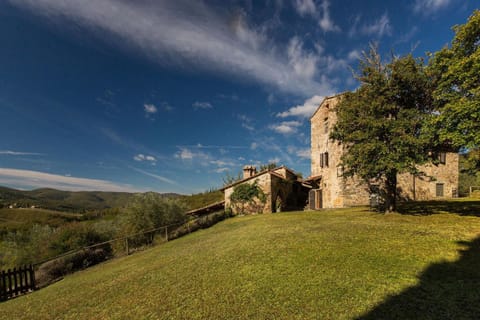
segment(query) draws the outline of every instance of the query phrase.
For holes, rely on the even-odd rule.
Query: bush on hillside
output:
[[[45,286],[58,279],[66,275],[75,271],[81,270],[111,258],[111,249],[109,245],[102,245],[104,246],[93,249],[85,249],[64,257],[63,257],[46,262],[41,265],[36,272],[36,280],[39,287]]]
[[[146,193],[137,195],[129,204],[126,209],[126,213],[122,222],[121,235],[136,235],[129,238],[130,243],[134,245],[149,244],[153,239],[152,234],[144,234],[143,232],[164,226],[186,222],[185,205],[177,199],[171,199],[162,197],[158,194],[154,193]]]
[[[94,229],[93,225],[81,223],[73,223],[57,229],[52,236],[50,243],[51,255],[53,256],[62,254],[69,251],[89,246],[106,241],[110,239],[107,234],[103,234]]]

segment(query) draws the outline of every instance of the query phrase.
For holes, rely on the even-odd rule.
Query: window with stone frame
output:
[[[443,197],[444,195],[444,183],[436,183],[436,197]]]

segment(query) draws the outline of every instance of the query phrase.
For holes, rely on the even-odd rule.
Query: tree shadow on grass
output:
[[[419,201],[405,202],[399,203],[397,210],[401,214],[424,215],[429,215],[439,213],[450,213],[467,216],[476,216],[480,217],[480,200],[473,201]]]
[[[459,242],[465,249],[460,249],[461,257],[456,261],[431,264],[419,277],[419,284],[409,288],[395,296],[391,296],[357,320],[384,319],[480,319],[480,237],[470,242]]]

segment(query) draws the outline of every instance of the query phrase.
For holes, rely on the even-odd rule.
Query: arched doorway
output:
[[[278,193],[273,202],[272,212],[280,212],[284,211],[285,205],[284,197],[280,194],[282,193]]]

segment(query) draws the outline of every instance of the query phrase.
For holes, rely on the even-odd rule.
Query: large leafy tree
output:
[[[454,26],[455,35],[450,46],[446,46],[434,54],[429,63],[429,71],[433,76],[435,84],[434,96],[438,113],[433,122],[432,128],[436,130],[440,140],[445,141],[458,148],[464,148],[477,151],[480,146],[480,10],[475,10],[468,20],[466,24]],[[476,156],[476,166],[480,169],[480,161]]]
[[[392,57],[390,62],[384,64],[377,50],[372,44],[369,52],[364,54],[360,62],[360,72],[356,77],[360,82],[360,86],[356,91],[344,94],[336,110],[338,119],[330,137],[345,146],[346,151],[343,155],[341,160],[345,177],[356,176],[362,179],[370,185],[374,184],[378,185],[385,204],[385,211],[396,211],[397,183],[397,174],[405,172],[417,173],[417,165],[427,162],[429,158],[429,152],[433,147],[430,142],[429,135],[425,134],[423,128],[426,121],[432,114],[431,82],[427,74],[422,60],[416,59],[410,55],[399,57]]]

